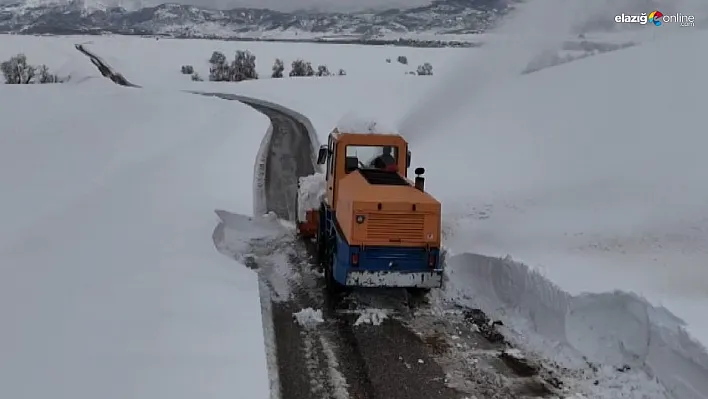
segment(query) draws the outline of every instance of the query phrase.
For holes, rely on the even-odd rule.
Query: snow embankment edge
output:
[[[447,258],[448,285],[446,295],[456,301],[473,305],[503,321],[512,331],[512,335],[522,331],[539,336],[546,343],[536,346],[525,337],[522,344],[544,356],[549,356],[543,351],[558,344],[579,354],[589,361],[618,368],[627,366],[644,370],[659,381],[674,397],[682,399],[708,399],[708,353],[704,347],[688,335],[681,320],[662,307],[656,307],[636,294],[618,291],[608,293],[572,295],[564,291],[538,272],[510,258],[497,258],[469,253],[461,253]]]

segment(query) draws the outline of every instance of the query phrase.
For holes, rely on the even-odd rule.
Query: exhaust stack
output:
[[[414,184],[415,188],[423,192],[424,192],[425,177],[421,176],[425,173],[425,169],[421,167],[419,167],[415,169],[416,178],[415,176]]]

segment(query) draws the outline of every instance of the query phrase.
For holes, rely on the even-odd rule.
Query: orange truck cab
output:
[[[423,168],[417,168],[415,181],[408,180],[407,172],[412,158],[407,143],[399,134],[343,133],[335,129],[329,136],[328,144],[320,147],[317,164],[325,165],[325,192],[317,209],[309,209],[297,227],[301,236],[316,239],[319,257],[324,267],[327,283],[332,286],[435,288],[442,286],[441,243],[441,203],[424,191]]]

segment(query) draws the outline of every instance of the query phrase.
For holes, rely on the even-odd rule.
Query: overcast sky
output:
[[[150,6],[169,2],[195,5],[223,9],[239,7],[247,7],[268,8],[283,11],[293,11],[299,9],[310,9],[314,8],[331,11],[346,11],[361,10],[369,8],[400,8],[413,7],[430,3],[430,0],[83,0],[88,4],[121,5],[128,9],[135,9],[137,5]],[[53,3],[67,0],[25,0],[34,4],[46,2]],[[0,0],[0,4],[17,1],[15,0]]]

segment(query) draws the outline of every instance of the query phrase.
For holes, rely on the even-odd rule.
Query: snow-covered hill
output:
[[[168,3],[152,7],[131,8],[122,2],[119,6],[107,6],[81,0],[64,2],[31,1],[5,4],[0,4],[0,32],[65,34],[109,32],[127,34],[166,35],[182,37],[259,38],[298,39],[328,38],[332,39],[383,38],[389,33],[401,37],[419,34],[432,35],[461,35],[481,32],[506,12],[513,0],[437,0],[430,5],[414,8],[352,13],[300,12],[280,12],[266,9],[242,8],[227,10],[216,10],[186,5]]]
[[[254,8],[238,8],[226,10],[209,9],[198,6],[170,3],[153,6],[143,6],[142,2],[125,0],[16,0],[0,4],[0,33],[47,34],[91,34],[114,33],[136,35],[157,35],[187,38],[207,38],[346,42],[357,41],[369,44],[384,43],[424,46],[459,45],[478,44],[477,34],[486,31],[515,9],[522,0],[434,0],[429,5],[380,11],[342,12],[299,11],[285,12]],[[628,24],[615,24],[613,15],[623,13],[648,13],[657,8],[668,15],[677,12],[697,16],[699,25],[706,23],[699,13],[707,8],[700,0],[630,0],[620,3],[609,1],[603,3],[603,11],[582,13],[573,29],[575,34],[599,31],[612,31],[633,28]]]

